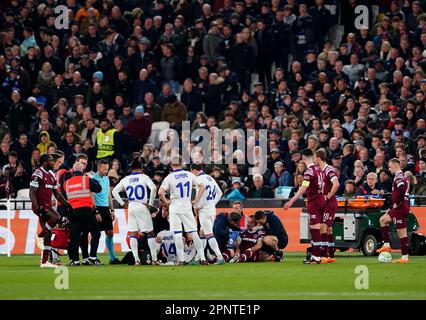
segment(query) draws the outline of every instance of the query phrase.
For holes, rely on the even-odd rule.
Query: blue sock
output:
[[[110,261],[114,261],[116,258],[114,252],[114,248],[113,237],[108,237],[107,235],[106,240],[106,247],[108,248],[109,256]]]

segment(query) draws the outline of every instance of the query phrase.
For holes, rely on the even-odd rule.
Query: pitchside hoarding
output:
[[[7,240],[9,238],[12,254],[36,254],[40,252],[35,243],[35,236],[40,231],[40,227],[38,223],[38,217],[30,210],[11,210],[10,218],[11,231],[8,236],[7,221],[7,210],[0,210],[0,254],[6,254],[8,246]],[[285,251],[304,251],[308,245],[299,243],[299,232],[300,228],[299,224],[302,208],[292,208],[286,211],[280,208],[249,208],[245,207],[244,212],[245,216],[252,214],[258,210],[272,210],[279,216],[287,231],[289,238],[289,243]],[[114,229],[115,233],[114,238],[115,246],[115,250],[120,251],[130,251],[126,242],[127,228],[127,210],[121,209],[115,209],[116,218],[114,222]],[[425,233],[426,227],[426,207],[412,207],[411,210],[416,216],[421,227],[419,233]],[[103,232],[100,240],[98,252],[102,253],[106,251],[105,244],[105,235]],[[217,212],[228,212],[232,209],[219,208]]]

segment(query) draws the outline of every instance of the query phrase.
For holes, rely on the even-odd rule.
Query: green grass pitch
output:
[[[206,266],[143,266],[139,267],[122,265],[96,267],[92,266],[69,267],[69,290],[57,290],[54,285],[57,275],[53,269],[39,269],[38,264],[39,256],[24,256],[0,257],[0,299],[141,299],[145,300],[156,299],[313,299],[426,299],[426,257],[411,257],[410,264],[405,265],[383,264],[379,263],[376,257],[367,258],[358,253],[338,253],[336,264],[314,265],[304,265],[300,262],[304,259],[303,253],[290,253],[285,255],[285,263],[240,263],[221,266],[212,265]],[[354,283],[357,276],[354,269],[361,264],[368,268],[369,289],[357,290]],[[107,256],[102,256],[100,260],[107,261]],[[399,254],[393,253],[393,258],[399,258]]]

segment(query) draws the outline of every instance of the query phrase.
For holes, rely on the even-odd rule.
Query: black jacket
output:
[[[236,43],[231,49],[230,53],[231,65],[236,74],[240,75],[251,72],[253,68],[256,59],[253,47],[244,42],[245,43]]]
[[[266,211],[266,220],[267,218],[265,225],[263,226],[266,232],[266,235],[273,235],[277,237],[279,241],[284,241],[287,237],[287,233],[285,229],[283,224],[277,215],[276,215],[271,211]]]
[[[202,111],[202,100],[201,95],[195,88],[190,92],[183,91],[181,97],[181,102],[186,105],[187,111],[189,111],[195,112]]]

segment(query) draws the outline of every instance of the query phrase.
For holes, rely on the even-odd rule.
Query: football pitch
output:
[[[137,266],[117,265],[68,267],[68,289],[55,289],[55,282],[64,284],[63,279],[64,274],[56,274],[54,269],[42,269],[38,267],[39,255],[17,255],[9,258],[0,256],[0,299],[97,299],[101,300],[112,299],[140,299],[144,300],[159,299],[215,299],[226,300],[265,299],[269,300],[286,299],[426,299],[426,257],[411,257],[410,265],[380,264],[375,257],[364,257],[359,253],[337,253],[337,263],[320,265],[303,265],[304,253],[286,253],[284,263],[238,263],[234,264],[201,266]],[[355,289],[360,283],[359,276],[363,277],[361,281],[364,285],[368,284],[368,289]],[[401,256],[397,253],[392,253],[394,259]],[[102,256],[101,261],[107,261],[107,256]]]

